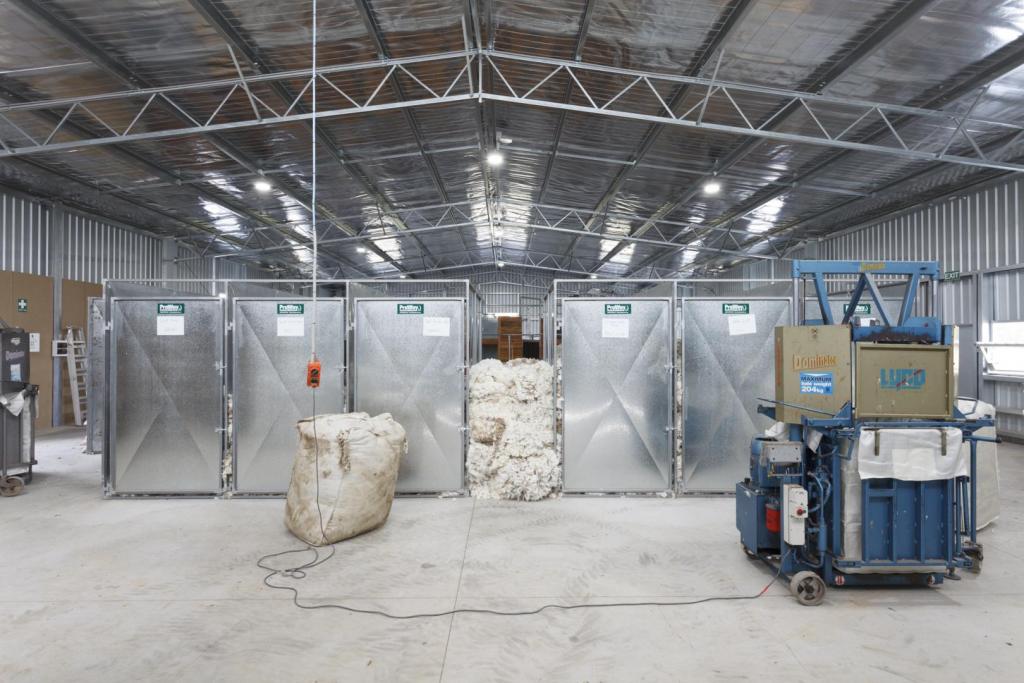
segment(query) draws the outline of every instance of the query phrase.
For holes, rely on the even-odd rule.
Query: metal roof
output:
[[[321,272],[339,277],[434,273],[455,277],[502,264],[539,272],[616,277],[676,277],[719,269],[744,260],[781,257],[813,238],[1024,168],[1024,2],[990,0],[318,0],[317,71],[311,69],[312,3],[271,0],[0,0],[0,181],[192,244],[199,250],[290,270],[309,269],[313,126],[319,139],[316,173]],[[499,149],[505,163],[491,167],[485,157]],[[714,196],[703,189],[712,178],[722,187]],[[273,186],[268,193],[253,188],[261,177]]]

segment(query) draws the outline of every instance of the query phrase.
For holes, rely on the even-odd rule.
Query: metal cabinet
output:
[[[791,303],[789,299],[683,298],[680,331],[682,341],[682,486],[687,492],[731,492],[747,474],[751,439],[770,425],[770,420],[757,414],[758,397],[774,397],[774,328],[790,324]]]
[[[671,489],[673,464],[672,307],[669,299],[601,299],[577,298],[562,300],[562,359],[564,490],[574,492],[600,492],[661,491]]]
[[[345,353],[345,302],[341,299],[319,299],[317,303],[318,356],[322,364],[321,385],[314,391],[306,386],[306,366],[309,359],[312,318],[312,299],[236,298],[232,308],[232,370],[231,374],[232,420],[232,447],[234,462],[234,487],[236,491],[252,493],[283,493],[287,491],[295,454],[298,446],[296,421],[314,414],[339,413],[345,410],[344,363]]]
[[[412,299],[355,299],[352,373],[355,410],[375,414],[390,413],[406,430],[409,450],[401,462],[397,490],[404,493],[449,491],[462,489],[465,448],[465,391],[466,373],[465,300],[453,298],[428,298]]]
[[[213,297],[179,297],[164,299],[111,299],[112,323],[109,357],[109,371],[111,394],[108,425],[109,461],[107,472],[109,491],[120,494],[212,494],[220,491],[223,432],[223,364],[224,344],[223,301]]]

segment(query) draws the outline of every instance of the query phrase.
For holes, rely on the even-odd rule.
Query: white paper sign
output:
[[[451,332],[451,319],[448,317],[442,317],[424,316],[423,321],[423,336],[449,337]]]
[[[29,353],[36,353],[40,352],[40,333],[33,333],[29,332]]]
[[[277,318],[277,337],[303,337],[305,328],[303,315],[279,315]]]
[[[157,315],[157,336],[184,336],[185,321],[184,315]]]
[[[20,364],[12,364],[9,366],[10,376],[10,381],[15,382],[21,382],[22,380],[21,369]]]
[[[602,338],[629,338],[629,317],[602,317]]]
[[[746,314],[744,315],[732,315],[726,316],[728,320],[728,327],[730,336],[736,336],[747,335],[756,333],[756,316],[753,314]]]

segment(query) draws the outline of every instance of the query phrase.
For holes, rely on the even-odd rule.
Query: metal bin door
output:
[[[770,420],[757,414],[758,397],[774,397],[774,328],[790,324],[790,305],[789,299],[707,299],[689,298],[682,302],[683,376],[682,402],[683,410],[683,489],[690,492],[733,492],[737,483],[748,475],[751,439],[769,426]],[[738,320],[739,315],[748,316],[746,320]]]
[[[298,443],[297,420],[313,415],[313,390],[305,386],[306,367],[309,359],[312,318],[312,299],[239,298],[234,300],[232,344],[232,417],[235,487],[236,491],[256,493],[283,493],[287,491]],[[318,299],[318,356],[322,365],[321,385],[316,391],[316,414],[341,413],[345,408],[344,365],[345,329],[344,301],[339,299]]]
[[[110,433],[112,487],[118,493],[173,494],[207,494],[221,491],[223,398],[223,305],[221,299],[176,297],[165,299],[112,299],[111,381],[113,386]]]
[[[563,299],[562,355],[564,482],[565,491],[588,492],[662,491],[671,488],[673,455],[672,356],[672,314],[669,300]]]
[[[87,450],[91,453],[102,452],[104,440],[105,395],[105,328],[104,313],[105,303],[103,297],[88,297],[87,337],[88,341],[87,352],[88,356],[87,373]]]
[[[406,430],[409,450],[401,462],[397,490],[404,493],[452,491],[462,489],[464,462],[464,403],[466,350],[464,317],[465,303],[463,299],[356,299],[353,366],[354,409],[372,414],[390,413]]]

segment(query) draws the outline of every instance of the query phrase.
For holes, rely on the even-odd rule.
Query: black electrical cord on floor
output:
[[[325,563],[335,555],[335,546],[331,545],[331,553],[321,558],[319,549],[313,546],[265,555],[257,560],[257,566],[270,572],[262,580],[267,587],[291,592],[293,604],[298,608],[307,610],[336,609],[352,613],[374,615],[396,620],[406,620],[450,616],[457,614],[482,614],[498,616],[523,616],[536,615],[548,609],[566,611],[595,608],[641,607],[663,607],[686,606],[715,602],[755,600],[763,596],[782,574],[782,560],[774,576],[756,595],[714,596],[685,601],[658,601],[562,604],[551,603],[529,610],[507,611],[482,608],[457,608],[437,612],[419,613],[400,615],[374,609],[364,609],[336,603],[312,604],[301,604],[299,590],[292,586],[284,586],[271,583],[271,578],[278,575],[299,580],[306,578],[307,570]],[[313,559],[298,566],[282,569],[277,569],[266,564],[264,560],[296,553],[310,552],[314,553]]]
[[[506,611],[481,608],[456,608],[439,612],[399,615],[375,609],[364,609],[341,604],[329,603],[310,605],[301,603],[298,589],[292,586],[275,585],[269,580],[276,575],[297,580],[306,579],[308,570],[321,565],[333,558],[336,553],[336,544],[329,544],[330,552],[321,558],[319,547],[308,545],[304,548],[281,551],[261,556],[256,563],[258,567],[269,571],[262,582],[271,589],[291,591],[293,604],[298,608],[307,610],[336,609],[352,613],[374,615],[396,620],[405,620],[451,616],[457,614],[482,614],[498,616],[523,616],[536,615],[548,609],[566,611],[595,608],[688,606],[720,601],[749,601],[761,598],[782,574],[782,560],[772,579],[755,595],[713,596],[685,601],[659,601],[561,604],[550,603],[530,610]],[[327,540],[319,498],[320,489],[319,442],[316,425],[316,389],[312,389],[312,396],[316,494],[315,502],[317,509],[322,540],[326,546]],[[313,558],[307,562],[291,567],[280,569],[269,566],[264,562],[269,559],[305,552],[313,552]]]

